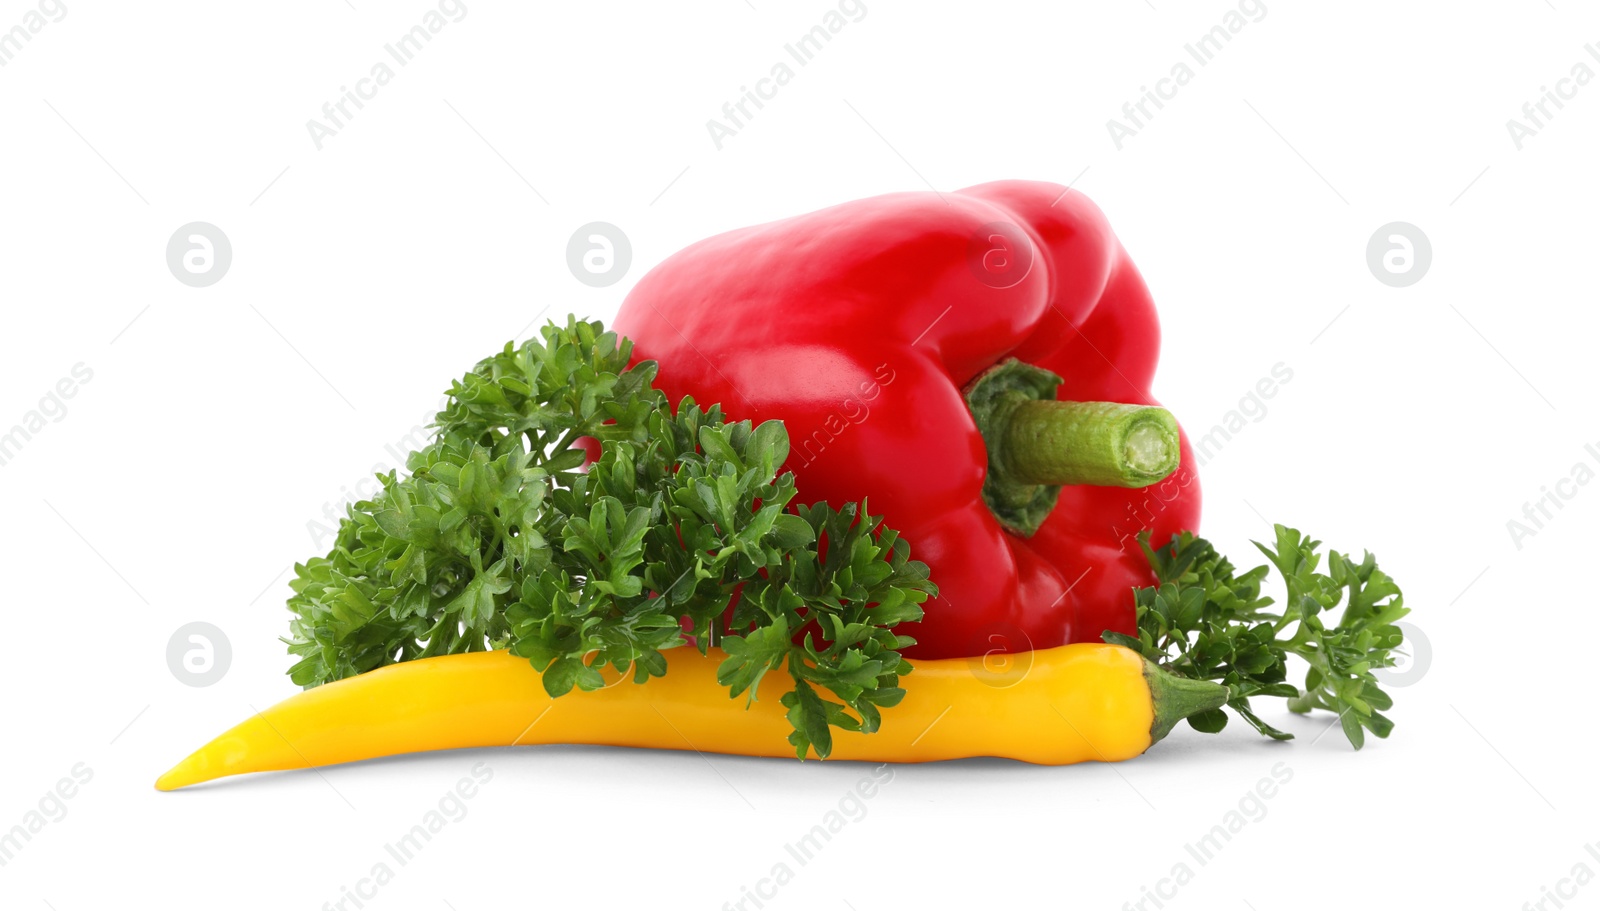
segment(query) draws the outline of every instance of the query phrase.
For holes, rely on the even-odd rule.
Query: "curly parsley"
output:
[[[1185,532],[1160,549],[1150,549],[1147,532],[1139,538],[1159,585],[1135,590],[1138,637],[1107,631],[1103,640],[1139,650],[1146,658],[1181,676],[1222,682],[1232,690],[1227,705],[1265,736],[1284,741],[1294,736],[1268,725],[1250,709],[1252,696],[1286,696],[1291,712],[1336,711],[1341,728],[1356,750],[1364,744],[1366,730],[1384,739],[1394,726],[1380,711],[1392,707],[1392,699],[1382,691],[1373,670],[1395,665],[1391,652],[1402,644],[1402,632],[1393,624],[1408,613],[1399,586],[1377,567],[1375,557],[1367,552],[1359,563],[1335,550],[1327,553],[1328,572],[1319,572],[1321,543],[1291,528],[1276,524],[1274,548],[1254,542],[1285,581],[1286,597],[1282,613],[1265,610],[1275,602],[1261,595],[1261,585],[1271,569],[1265,564],[1240,574],[1209,542]],[[1188,717],[1190,725],[1204,732],[1218,732],[1228,723],[1226,714],[1217,709]],[[1287,681],[1287,655],[1299,656],[1309,664],[1304,691]],[[1337,625],[1328,626],[1328,614],[1344,602]],[[1293,624],[1293,635],[1279,637]]]
[[[750,701],[765,673],[786,668],[794,688],[783,696],[796,755],[829,755],[833,728],[871,733],[903,695],[898,678],[912,669],[899,652],[914,642],[893,628],[922,618],[921,604],[938,591],[904,542],[861,504],[794,506],[794,477],[779,471],[790,444],[780,421],[727,423],[718,406],[703,407],[686,398],[674,409],[653,385],[655,363],[629,364],[632,344],[590,321],[543,328],[542,339],[504,347],[453,384],[430,444],[408,457],[408,476],[381,475],[382,492],[349,508],[330,553],[296,565],[289,651],[300,659],[289,671],[293,681],[307,688],[413,658],[504,648],[529,659],[552,696],[601,687],[607,665],[641,683],[668,672],[664,651],[690,642],[703,654],[714,644],[726,651],[718,681]],[[600,440],[603,453],[586,473],[580,439]]]

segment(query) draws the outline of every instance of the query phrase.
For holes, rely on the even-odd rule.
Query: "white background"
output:
[[[1515,543],[1506,525],[1600,444],[1594,393],[1599,85],[1587,85],[1518,151],[1505,124],[1587,56],[1600,16],[1574,2],[1292,4],[1274,0],[1119,152],[1105,125],[1231,8],[1225,2],[916,3],[873,0],[720,152],[704,126],[831,8],[824,1],[508,5],[474,0],[319,152],[304,126],[431,8],[426,3],[120,4],[67,0],[67,14],[32,37],[0,72],[0,431],[22,418],[79,362],[94,375],[0,472],[6,659],[0,830],[18,823],[80,761],[94,777],[0,872],[0,905],[73,911],[143,900],[164,907],[322,908],[358,881],[478,761],[493,780],[367,907],[481,911],[516,904],[723,908],[786,859],[796,874],[767,908],[1127,907],[1184,861],[1194,873],[1167,908],[1335,908],[1355,903],[1520,908],[1583,864],[1600,873],[1592,751],[1593,535],[1600,485],[1581,486],[1538,534]],[[1293,744],[1266,743],[1238,723],[1213,738],[1184,729],[1138,760],[1051,769],[988,760],[903,768],[813,862],[800,868],[784,853],[868,771],[860,766],[557,747],[420,756],[157,794],[154,776],[226,726],[293,692],[282,644],[287,567],[319,550],[307,530],[435,407],[446,383],[543,314],[608,317],[647,268],[704,235],[882,192],[965,186],[1002,177],[1073,181],[1106,211],[1158,300],[1165,338],[1156,394],[1196,433],[1221,420],[1278,361],[1294,378],[1204,469],[1205,533],[1241,562],[1279,520],[1346,550],[1372,549],[1403,586],[1432,661],[1397,697],[1395,735],[1354,754],[1337,731],[1262,702],[1265,717],[1301,735]],[[591,289],[567,271],[565,245],[577,226],[599,219],[628,232],[635,262],[620,284]],[[163,259],[169,235],[192,220],[221,226],[234,246],[230,272],[208,289],[180,285]],[[189,688],[167,669],[167,638],[194,619],[218,624],[232,641],[232,668],[216,686]],[[1386,287],[1369,271],[1364,249],[1379,225],[1410,221],[1432,239],[1432,268],[1409,288]],[[1279,763],[1294,776],[1208,865],[1184,852]],[[4,0],[0,30],[22,22],[32,4]]]

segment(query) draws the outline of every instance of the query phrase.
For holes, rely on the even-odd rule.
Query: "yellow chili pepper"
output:
[[[551,699],[528,661],[500,650],[411,660],[302,692],[236,725],[157,779],[157,789],[171,790],[233,774],[313,767],[405,753],[458,748],[550,743],[600,744],[767,756],[794,755],[786,740],[791,729],[778,698],[792,684],[785,673],[768,673],[753,704],[730,698],[715,676],[724,655],[714,648],[706,657],[685,647],[670,651],[667,675],[638,686],[624,679],[605,688]],[[1122,646],[1084,643],[995,657],[1009,662],[1008,670],[985,667],[982,658],[922,661],[901,682],[907,694],[874,734],[835,731],[832,758],[906,763],[990,755],[1055,766],[1089,760],[1118,761],[1141,754],[1187,715],[1221,706],[1229,693],[1224,685],[1175,677]]]

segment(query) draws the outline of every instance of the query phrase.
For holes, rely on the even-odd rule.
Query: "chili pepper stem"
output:
[[[1144,666],[1144,675],[1150,690],[1154,714],[1150,735],[1152,745],[1165,737],[1179,721],[1201,712],[1221,708],[1230,698],[1230,689],[1222,684],[1178,676],[1147,660]]]

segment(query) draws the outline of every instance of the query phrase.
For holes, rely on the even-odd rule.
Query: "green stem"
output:
[[[1139,488],[1161,481],[1177,468],[1180,457],[1178,425],[1170,413],[1158,407],[1108,402],[1078,402],[1057,400],[1060,377],[1046,370],[1011,359],[983,373],[966,388],[965,396],[988,453],[988,470],[983,489],[984,501],[1007,530],[1030,537],[1054,509],[1062,485],[1089,485]]]
[[[1136,488],[1147,486],[1165,478],[1177,467],[1180,455],[1177,422],[1167,410],[1157,407],[1105,402],[1078,402],[1026,400],[1011,408],[1004,432],[1004,462],[1011,478],[1022,483],[1057,485],[1082,484]]]
[[[548,467],[550,460],[572,448],[580,437],[588,435],[577,429],[571,429],[564,433],[554,446],[550,449],[548,454],[540,452],[539,456],[541,467]],[[538,451],[533,449],[534,443],[529,442],[530,451]],[[527,433],[532,436],[533,431]]]
[[[1179,721],[1197,713],[1221,708],[1229,699],[1230,691],[1227,685],[1177,676],[1146,660],[1144,667],[1144,675],[1151,693],[1154,716],[1150,732],[1152,745],[1166,736]]]

